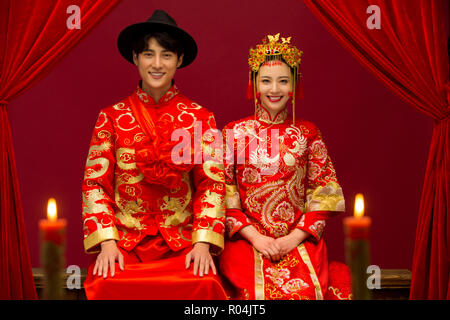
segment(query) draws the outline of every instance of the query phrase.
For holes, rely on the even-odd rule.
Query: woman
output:
[[[301,60],[302,52],[289,43],[291,38],[280,38],[279,34],[265,38],[255,49],[250,50],[249,62],[250,68],[249,87],[255,102],[255,115],[229,123],[224,129],[226,169],[226,225],[229,238],[220,259],[220,270],[229,285],[229,296],[235,299],[323,299],[332,296],[336,298],[350,298],[350,283],[348,271],[344,265],[338,264],[341,284],[336,287],[330,286],[327,254],[322,235],[327,218],[346,209],[342,191],[337,181],[336,174],[319,130],[310,122],[295,118],[294,106],[295,96],[302,92],[298,82],[298,70]],[[292,118],[288,116],[288,103],[290,99],[293,106]]]

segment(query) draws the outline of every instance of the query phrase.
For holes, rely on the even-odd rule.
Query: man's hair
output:
[[[156,41],[164,48],[172,52],[176,53],[178,58],[183,54],[183,47],[178,39],[174,37],[167,32],[161,31],[157,31],[150,33],[146,34],[138,38],[132,45],[133,52],[138,55],[144,51],[149,49],[148,46],[148,42],[151,38],[155,38]]]

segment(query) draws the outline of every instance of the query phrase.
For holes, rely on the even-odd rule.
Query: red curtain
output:
[[[10,126],[7,107],[10,101],[42,78],[115,6],[119,0],[2,0],[0,4],[0,163],[0,238],[0,299],[36,299],[37,297],[32,274],[21,203],[19,186],[15,163]],[[76,15],[77,11],[68,7],[75,4],[80,10],[80,28],[68,28],[77,25]]]
[[[412,270],[411,299],[450,299],[449,278],[450,268],[450,220],[448,216],[450,194],[449,175],[450,169],[449,112],[449,61],[442,0],[323,0],[303,0],[306,4],[338,41],[354,55],[359,62],[366,67],[385,84],[413,107],[434,119],[434,126],[419,211]],[[380,19],[380,29],[369,29],[376,20],[372,20],[378,11]],[[370,7],[375,4],[379,9]]]

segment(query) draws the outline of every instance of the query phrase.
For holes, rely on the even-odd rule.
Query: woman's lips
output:
[[[268,100],[271,102],[276,103],[274,102],[278,102],[283,98],[280,96],[267,96]]]

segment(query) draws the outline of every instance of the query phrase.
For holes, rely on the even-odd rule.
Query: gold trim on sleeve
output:
[[[226,187],[225,206],[229,209],[237,209],[242,210],[242,208],[239,193],[237,189],[236,185],[231,185],[227,184]]]
[[[203,229],[199,229],[192,232],[192,244],[194,244],[198,242],[206,242],[214,245],[220,249],[219,252],[215,252],[215,253],[219,253],[223,250],[224,246],[224,237],[220,234],[216,232],[209,230]]]
[[[307,205],[306,212],[315,211],[345,211],[345,203],[343,193],[341,187],[335,182],[331,181],[324,186],[321,186],[311,190],[307,190]]]
[[[254,262],[255,268],[254,272],[255,282],[255,300],[265,300],[264,287],[263,263],[261,255],[255,248],[253,248],[254,254]]]
[[[297,248],[300,255],[303,261],[307,266],[309,270],[312,282],[313,282],[315,289],[316,300],[324,300],[323,295],[321,289],[320,283],[318,279],[317,275],[311,261],[308,253],[303,243],[302,242]]]
[[[100,252],[99,248],[97,247],[100,243],[104,241],[113,239],[118,241],[119,239],[120,241],[118,231],[115,227],[110,227],[106,228],[97,230],[84,239],[84,244],[85,252],[88,253],[93,253]]]

